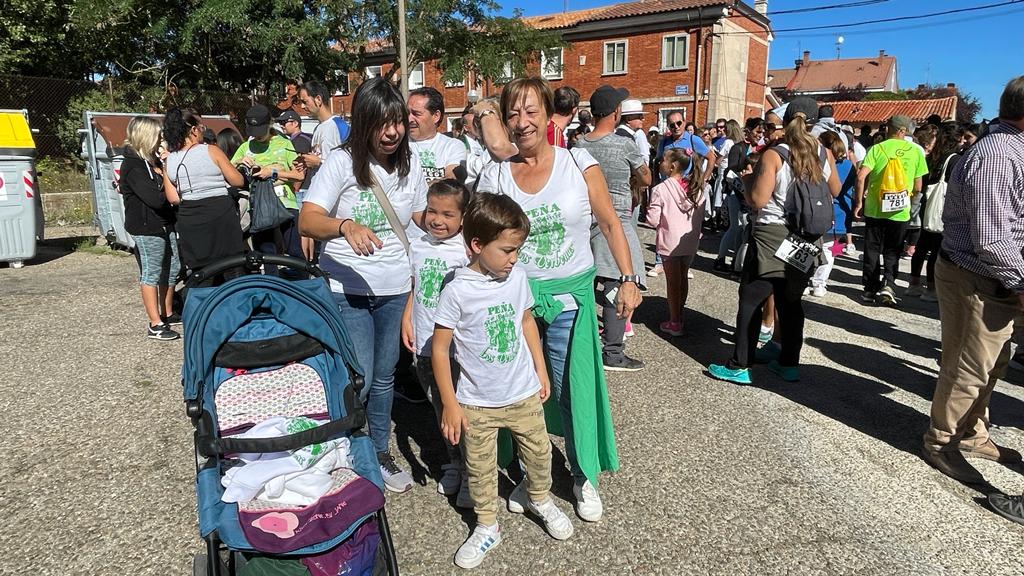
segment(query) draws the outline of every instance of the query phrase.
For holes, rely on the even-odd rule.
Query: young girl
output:
[[[419,382],[432,405],[439,424],[442,410],[441,400],[433,374],[432,361],[432,336],[434,328],[434,318],[444,281],[454,269],[464,266],[469,262],[462,234],[463,213],[470,198],[469,190],[457,180],[447,179],[434,182],[427,191],[427,206],[424,217],[425,232],[411,225],[409,229],[413,287],[408,298],[402,320],[402,340],[405,347],[416,356],[416,369]],[[459,446],[446,443],[450,462],[442,467],[442,475],[438,482],[437,493],[447,496],[459,494],[455,505],[465,508],[473,506],[464,477],[463,461]],[[458,365],[453,360],[455,380],[457,386]]]
[[[693,162],[692,157],[679,148],[667,150],[659,167],[666,179],[652,190],[650,204],[647,214],[647,222],[656,229],[656,251],[662,258],[666,281],[669,310],[669,320],[660,324],[661,331],[674,336],[683,335],[682,312],[688,293],[688,272],[698,248],[704,212],[703,172],[699,162]]]

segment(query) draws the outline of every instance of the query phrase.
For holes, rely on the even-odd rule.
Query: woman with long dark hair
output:
[[[229,193],[229,186],[240,187],[244,186],[244,178],[219,147],[202,142],[205,127],[200,116],[192,111],[174,108],[166,113],[164,124],[164,137],[170,151],[165,161],[164,190],[167,200],[178,207],[176,228],[182,261],[190,272],[224,257],[243,254],[245,249],[235,204]]]
[[[787,198],[796,179],[816,186],[825,181],[833,198],[838,196],[841,187],[832,153],[826,149],[809,133],[817,114],[817,101],[808,97],[797,97],[789,104],[783,120],[785,135],[783,144],[764,150],[758,163],[752,189],[746,192],[748,204],[757,212],[751,215],[753,226],[740,283],[734,354],[725,365],[711,364],[708,369],[711,376],[718,379],[743,384],[751,383],[749,371],[757,344],[763,305],[768,296],[774,294],[781,332],[781,352],[778,359],[770,361],[769,368],[787,381],[799,380],[799,359],[804,321],[801,299],[812,270],[803,271],[790,263],[775,256],[779,248],[790,239],[791,233],[787,225]]]
[[[394,372],[399,355],[401,320],[412,281],[405,230],[412,221],[419,225],[426,206],[426,184],[417,159],[410,153],[407,105],[397,89],[381,77],[360,84],[353,99],[351,132],[343,147],[326,158],[304,199],[299,218],[299,234],[325,242],[319,264],[331,274],[330,285],[351,340],[357,343],[355,356],[365,371],[366,385],[361,392],[367,411],[369,429],[387,488],[398,493],[412,488],[412,477],[398,466],[389,449],[391,414],[394,392]]]

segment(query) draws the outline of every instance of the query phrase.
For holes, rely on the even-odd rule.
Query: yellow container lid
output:
[[[21,111],[0,111],[0,148],[7,149],[35,149],[35,144],[25,114]]]

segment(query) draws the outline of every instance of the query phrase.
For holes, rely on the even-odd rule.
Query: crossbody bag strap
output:
[[[371,179],[371,188],[377,200],[394,232],[402,244],[408,254],[410,250],[410,243],[404,227],[401,226],[399,219],[389,199],[386,195],[376,176],[371,169],[370,173]]]

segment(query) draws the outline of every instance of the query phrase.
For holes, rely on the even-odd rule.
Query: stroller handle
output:
[[[289,256],[267,254],[251,251],[241,255],[230,256],[213,262],[189,274],[186,280],[186,286],[190,288],[195,287],[227,270],[242,267],[252,272],[256,271],[264,264],[268,264],[300,270],[314,277],[324,277],[325,273],[320,267],[302,259]]]

